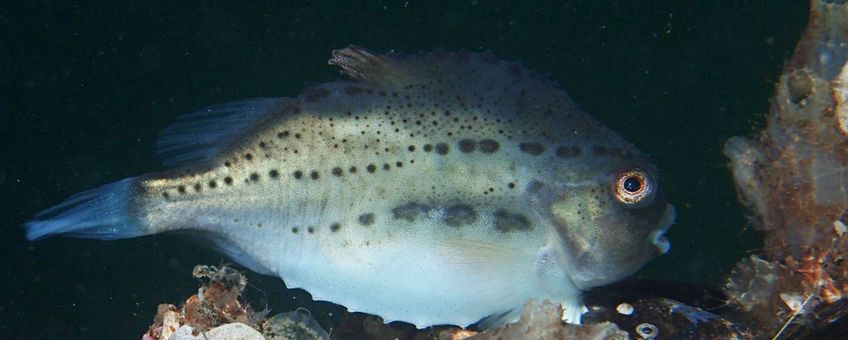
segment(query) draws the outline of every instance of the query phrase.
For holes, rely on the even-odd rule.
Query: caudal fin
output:
[[[106,240],[136,237],[149,234],[149,230],[132,215],[130,207],[133,201],[133,194],[136,182],[136,178],[129,178],[105,185],[99,188],[76,194],[60,204],[44,211],[34,216],[33,220],[26,223],[26,235],[29,240],[34,240],[49,236],[60,234],[73,237],[101,239]]]

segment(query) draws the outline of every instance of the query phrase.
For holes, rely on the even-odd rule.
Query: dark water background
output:
[[[560,1],[537,5],[506,1],[408,1],[359,4],[312,2],[307,4],[168,1],[164,3],[109,1],[96,2],[47,1],[0,4],[0,226],[0,338],[139,338],[151,322],[159,302],[180,303],[198,288],[190,273],[195,263],[218,264],[223,258],[202,245],[172,235],[108,242],[57,237],[32,243],[26,242],[20,225],[34,213],[55,204],[74,193],[129,176],[163,169],[152,156],[156,134],[177,116],[208,105],[248,97],[295,96],[307,85],[341,78],[338,70],[326,64],[330,50],[354,43],[380,51],[391,49],[410,52],[435,48],[488,50],[505,59],[516,60],[559,81],[579,105],[653,156],[662,171],[662,183],[679,216],[669,235],[672,252],[652,262],[639,275],[659,280],[717,285],[736,260],[761,245],[738,204],[720,148],[729,136],[749,134],[761,124],[775,81],[806,23],[807,5],[802,1]],[[305,292],[284,292],[281,279],[248,274],[253,287],[248,293],[255,303],[282,312],[304,305],[325,321],[330,305],[310,303]]]

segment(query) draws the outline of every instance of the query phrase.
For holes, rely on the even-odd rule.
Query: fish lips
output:
[[[669,240],[665,236],[666,231],[671,227],[676,217],[676,212],[672,204],[668,204],[664,212],[657,229],[651,232],[649,236],[650,241],[657,249],[660,255],[666,253],[670,250],[671,244]]]

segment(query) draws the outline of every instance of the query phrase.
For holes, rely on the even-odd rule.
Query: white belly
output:
[[[555,256],[546,245],[543,235],[515,235],[505,240],[503,235],[488,235],[482,230],[457,230],[451,233],[442,228],[426,228],[420,226],[416,229],[394,231],[377,229],[370,233],[361,232],[359,225],[334,233],[321,229],[314,234],[299,232],[299,238],[286,246],[296,246],[299,251],[291,248],[272,252],[279,254],[289,254],[290,258],[279,262],[278,273],[290,288],[305,288],[317,300],[326,300],[343,305],[350,310],[379,315],[387,322],[398,320],[412,323],[420,327],[441,324],[454,324],[466,326],[488,316],[518,309],[531,298],[546,299],[573,304],[578,300],[579,292],[564,275],[555,262]],[[499,237],[496,243],[486,238]]]

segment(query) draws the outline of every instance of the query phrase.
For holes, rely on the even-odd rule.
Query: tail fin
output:
[[[76,194],[60,204],[35,215],[34,219],[26,223],[26,235],[29,240],[34,240],[49,236],[60,234],[73,237],[88,238],[107,240],[136,237],[152,233],[131,214],[130,206],[132,204],[136,178],[128,178],[123,180],[105,185],[99,188]]]

